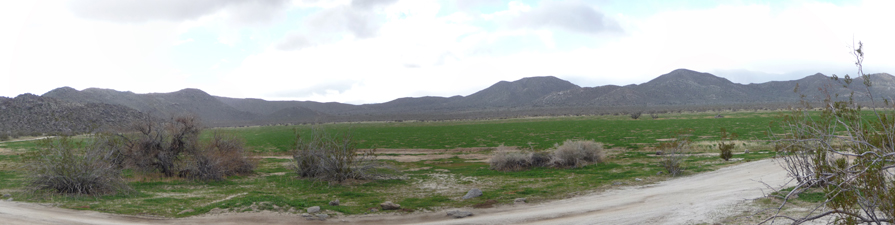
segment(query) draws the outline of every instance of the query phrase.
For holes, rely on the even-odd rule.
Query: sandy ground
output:
[[[199,216],[179,219],[171,219],[118,215],[87,211],[81,211],[57,208],[31,203],[0,201],[0,223],[5,224],[247,224],[330,224],[334,223],[361,224],[679,224],[712,223],[737,213],[736,205],[763,196],[768,190],[765,184],[777,187],[785,182],[786,174],[774,161],[768,159],[738,165],[692,176],[673,179],[650,185],[619,188],[595,194],[537,204],[527,204],[512,206],[504,206],[488,209],[461,209],[473,212],[475,216],[459,219],[452,219],[445,216],[445,211],[424,213],[363,215],[332,218],[326,221],[308,221],[296,214],[260,213],[237,213]]]

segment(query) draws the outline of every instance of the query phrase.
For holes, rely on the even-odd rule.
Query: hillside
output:
[[[713,108],[748,108],[783,107],[798,103],[800,94],[792,93],[797,84],[801,93],[815,100],[826,91],[832,95],[846,96],[854,91],[858,101],[866,98],[866,91],[861,84],[862,79],[856,79],[850,89],[822,74],[815,74],[798,80],[769,82],[756,84],[739,84],[711,74],[684,69],[677,69],[644,83],[621,86],[611,85],[592,87],[582,87],[552,76],[523,78],[515,81],[500,81],[487,88],[467,96],[440,97],[434,96],[400,98],[383,103],[356,105],[333,102],[293,101],[270,101],[249,98],[243,99],[214,96],[197,89],[186,89],[170,93],[138,94],[107,89],[91,88],[80,91],[67,87],[57,88],[42,96],[78,104],[100,104],[118,105],[159,117],[190,114],[201,117],[206,125],[216,126],[255,125],[285,123],[331,122],[338,121],[474,119],[540,115],[611,113],[648,109],[661,111],[702,110]],[[874,84],[870,91],[878,98],[895,96],[895,76],[888,74],[875,74],[870,76]]]
[[[9,135],[34,135],[60,133],[82,133],[106,128],[126,126],[143,117],[142,113],[124,106],[118,105],[98,103],[77,103],[29,94],[23,94],[13,98],[0,98],[0,131]]]

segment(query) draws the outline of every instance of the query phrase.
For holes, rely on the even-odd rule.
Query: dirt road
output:
[[[684,177],[644,186],[627,187],[570,199],[518,206],[506,206],[489,209],[464,209],[473,212],[475,216],[459,219],[451,219],[445,216],[445,212],[417,213],[406,215],[387,215],[351,216],[331,219],[325,222],[305,220],[298,215],[270,213],[246,213],[200,216],[181,219],[169,219],[114,215],[102,213],[54,208],[35,204],[0,201],[0,223],[5,224],[227,224],[262,223],[268,224],[323,223],[388,224],[594,224],[681,224],[710,223],[736,213],[732,208],[738,203],[763,196],[763,191],[768,191],[762,181],[775,187],[785,183],[786,173],[771,159],[742,164],[692,176]]]

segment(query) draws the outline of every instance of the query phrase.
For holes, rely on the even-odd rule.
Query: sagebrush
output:
[[[562,145],[556,144],[554,149],[546,151],[538,151],[530,150],[520,151],[512,150],[502,145],[496,150],[489,162],[491,170],[506,171],[517,171],[537,167],[576,168],[592,164],[605,162],[606,158],[602,144],[590,140],[586,141],[578,140],[565,140]]]
[[[94,196],[130,192],[131,188],[127,184],[122,177],[121,170],[114,162],[121,156],[113,149],[109,148],[107,142],[112,138],[100,135],[93,138],[92,142],[82,141],[76,141],[66,135],[55,139],[46,139],[41,142],[42,147],[32,154],[27,164],[30,190],[49,190],[59,194],[89,195]]]
[[[368,150],[364,151],[357,149],[355,142],[352,140],[350,132],[330,134],[323,129],[313,128],[310,136],[302,137],[296,132],[295,148],[293,151],[293,170],[301,177],[327,181],[340,182],[351,179],[364,180],[384,178],[385,176],[380,169],[384,168],[384,165],[375,160],[374,150]]]

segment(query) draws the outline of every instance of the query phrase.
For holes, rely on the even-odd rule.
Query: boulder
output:
[[[395,210],[400,209],[400,205],[395,203],[390,202],[392,201],[387,201],[382,203],[381,202],[380,206],[382,209],[383,210]]]
[[[463,196],[463,199],[467,199],[474,198],[481,196],[483,194],[481,190],[477,188],[472,188],[474,189],[469,190],[466,195]]]
[[[527,199],[525,198],[517,198],[515,199],[514,200],[514,204],[522,204],[526,203]]]
[[[329,204],[331,206],[339,206],[340,204],[340,202],[337,198],[336,200],[330,201]]]
[[[313,206],[308,208],[307,209],[307,213],[316,213],[320,211],[320,207],[318,206]]]
[[[447,216],[450,216],[454,218],[463,218],[471,216],[473,216],[473,213],[468,211],[452,210],[454,211],[449,211],[447,212]]]
[[[662,155],[663,153],[664,152],[660,150],[656,152],[656,155]]]

